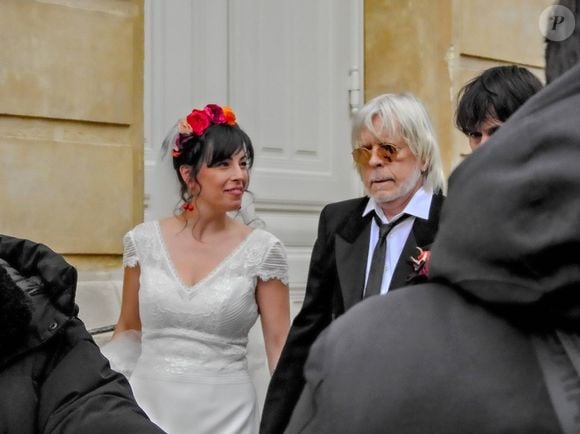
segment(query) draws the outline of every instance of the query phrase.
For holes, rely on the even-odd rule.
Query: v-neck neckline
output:
[[[154,223],[157,235],[165,261],[174,278],[179,285],[186,293],[190,294],[195,288],[208,281],[233,257],[242,250],[252,236],[256,231],[256,229],[252,230],[236,247],[208,273],[203,277],[193,284],[187,285],[186,283],[179,274],[172,259],[166,244],[161,228],[160,221],[155,219]]]

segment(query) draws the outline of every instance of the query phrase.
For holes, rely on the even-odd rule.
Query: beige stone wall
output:
[[[1,0],[0,35],[3,45],[0,56],[0,232],[44,242],[59,252],[67,254],[119,254],[122,247],[120,242],[122,234],[142,218],[143,178],[143,1],[89,0]]]
[[[424,101],[432,117],[438,135],[447,174],[462,160],[459,154],[469,152],[466,138],[454,127],[453,117],[456,105],[456,94],[465,83],[485,69],[496,65],[515,63],[527,67],[543,80],[543,40],[539,30],[538,22],[541,11],[552,4],[550,0],[365,0],[365,100],[383,92],[411,91]]]
[[[451,160],[449,152],[451,113],[449,90],[451,85],[447,59],[449,50],[452,45],[452,0],[417,0],[365,0],[364,7],[365,23],[364,27],[365,57],[365,101],[381,93],[410,91],[424,102],[430,114],[441,144],[444,162]]]

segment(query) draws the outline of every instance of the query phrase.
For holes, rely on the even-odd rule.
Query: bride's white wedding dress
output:
[[[254,294],[257,280],[278,279],[287,284],[287,260],[284,248],[277,238],[264,230],[256,229],[208,275],[193,286],[186,286],[177,273],[166,248],[158,221],[142,223],[126,234],[124,239],[125,249],[123,261],[125,266],[140,266],[139,308],[142,327],[141,352],[131,373],[125,362],[115,348],[124,345],[116,337],[104,353],[110,358],[112,366],[127,373],[137,401],[152,420],[169,433],[209,433],[214,434],[257,433],[258,428],[256,395],[247,368],[246,349],[248,333],[259,315]]]

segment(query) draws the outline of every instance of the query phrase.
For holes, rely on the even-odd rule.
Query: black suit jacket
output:
[[[276,369],[269,384],[260,427],[260,432],[264,434],[278,434],[283,432],[304,386],[303,368],[311,345],[322,331],[336,318],[355,304],[362,300],[369,243],[372,213],[364,217],[362,215],[369,199],[365,197],[329,204],[322,210],[319,221],[318,236],[313,249],[310,265],[305,298],[302,309],[294,320],[287,340]],[[440,210],[443,202],[443,196],[438,194],[433,196],[428,220],[416,218],[411,232],[401,254],[390,285],[391,290],[407,285],[408,278],[414,271],[409,257],[417,255],[417,247],[426,247],[432,243],[438,228]]]

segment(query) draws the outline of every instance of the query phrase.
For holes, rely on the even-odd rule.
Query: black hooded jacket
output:
[[[74,303],[77,271],[46,246],[25,240],[0,235],[0,432],[8,434],[61,433],[163,433],[160,429],[150,421],[134,400],[130,387],[125,378],[111,369],[82,323],[76,316],[78,309]]]
[[[307,385],[286,432],[313,433],[555,433],[562,432],[530,336],[559,328],[580,331],[580,66],[576,67],[532,97],[486,144],[466,159],[452,174],[430,263],[430,282],[390,294],[378,301],[360,303],[329,327],[313,346],[305,370]]]

